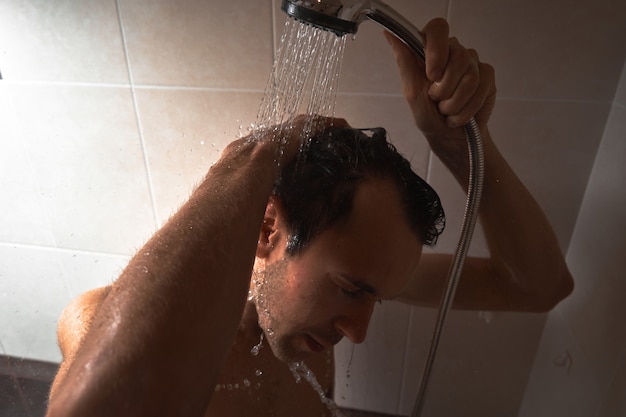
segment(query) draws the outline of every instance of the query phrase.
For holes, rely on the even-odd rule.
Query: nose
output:
[[[351,310],[336,318],[334,324],[336,330],[341,334],[349,339],[352,343],[359,344],[365,340],[370,320],[375,306],[375,302],[369,301],[363,301],[360,306],[351,308]]]

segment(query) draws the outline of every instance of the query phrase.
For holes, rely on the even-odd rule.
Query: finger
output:
[[[445,70],[448,64],[449,56],[449,26],[446,20],[442,18],[435,18],[428,23],[423,29],[424,45],[426,72],[428,79],[432,81],[440,81],[444,75]]]
[[[489,64],[480,63],[481,81],[475,93],[466,103],[464,107],[454,114],[447,116],[447,122],[449,126],[454,127],[466,124],[472,117],[476,118],[480,125],[484,124],[488,118],[495,104],[495,93],[496,93],[493,68]]]
[[[400,40],[394,35],[386,31],[384,33],[385,37],[391,46],[394,53],[405,97],[411,103],[421,97],[427,90],[429,82],[425,75],[424,63]]]
[[[345,128],[351,127],[347,120],[343,118],[333,118],[331,121],[331,126]]]
[[[421,61],[405,43],[397,37],[388,31],[384,31],[384,36],[392,48],[396,59],[396,62],[400,71],[404,71],[408,73],[418,67],[422,68],[423,64]]]
[[[458,86],[461,80],[470,68],[471,62],[471,58],[469,52],[460,44],[456,38],[451,38],[450,43],[449,58],[442,78],[431,85],[428,93],[432,100],[439,101],[445,100],[452,97]]]
[[[441,113],[445,115],[451,115],[459,113],[475,95],[479,88],[481,80],[481,75],[479,71],[478,59],[471,59],[470,63],[466,71],[462,76],[451,96],[444,100],[439,101],[438,106]],[[470,56],[475,56],[475,53],[470,52]]]

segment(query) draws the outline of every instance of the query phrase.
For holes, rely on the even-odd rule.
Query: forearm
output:
[[[211,170],[189,200],[135,256],[115,283],[94,320],[92,328],[51,403],[49,415],[199,415],[203,413],[213,388],[219,369],[231,346],[241,315],[246,298],[259,230],[267,200],[277,171],[273,153],[264,147],[249,145],[219,161]]]
[[[543,211],[529,192],[502,156],[492,140],[489,131],[485,128],[482,133],[485,158],[485,177],[480,209],[480,220],[490,252],[489,267],[499,280],[504,280],[520,293],[520,297],[532,297],[538,309],[548,309],[572,291],[572,280],[566,265],[555,234]],[[469,159],[466,152],[444,153],[443,161],[457,179],[463,188],[467,191]]]

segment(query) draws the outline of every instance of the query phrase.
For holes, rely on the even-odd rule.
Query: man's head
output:
[[[372,135],[368,137],[362,130],[350,128],[330,128],[312,139],[307,149],[299,159],[286,166],[272,193],[282,201],[290,232],[287,250],[289,255],[297,254],[318,234],[336,223],[344,221],[349,216],[355,192],[359,184],[367,178],[379,178],[391,180],[398,188],[402,204],[405,209],[410,228],[425,245],[434,245],[444,226],[444,215],[438,195],[428,184],[412,171],[409,161],[399,154],[394,146],[388,142],[384,128],[371,129]]]
[[[313,139],[302,159],[285,168],[268,205],[257,248],[257,258],[253,279],[253,290],[260,324],[275,355],[284,360],[298,360],[310,353],[329,348],[345,336],[355,343],[363,342],[375,302],[398,295],[406,283],[415,273],[423,244],[433,244],[443,227],[443,213],[437,194],[410,169],[410,165],[386,140],[384,130],[378,128],[370,138],[358,129],[332,128]]]

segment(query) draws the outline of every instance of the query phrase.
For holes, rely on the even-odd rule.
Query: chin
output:
[[[267,341],[275,357],[284,363],[288,363],[301,361],[306,359],[312,356],[312,352],[304,351],[300,350],[295,347],[291,340],[282,340],[274,338]]]
[[[306,352],[302,352],[296,351],[292,349],[284,350],[286,349],[273,349],[272,347],[272,352],[276,358],[285,363],[298,362],[307,359],[311,354]]]

